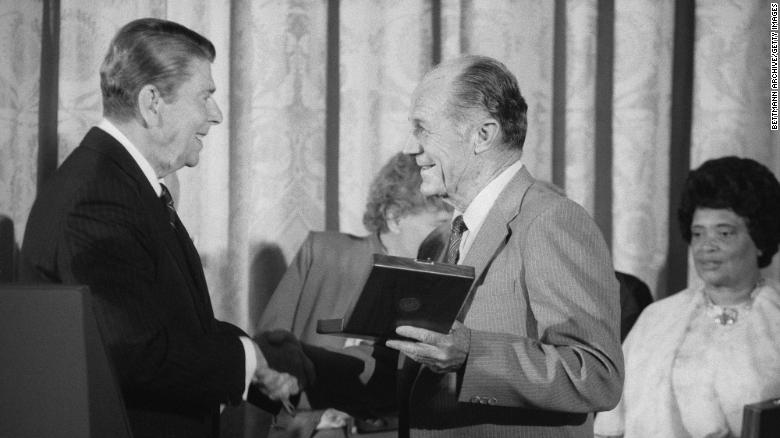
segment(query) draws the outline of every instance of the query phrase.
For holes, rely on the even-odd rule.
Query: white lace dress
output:
[[[716,320],[717,309],[709,306],[701,289],[688,289],[651,305],[642,314],[623,344],[626,365],[626,378],[622,400],[614,410],[597,415],[595,425],[596,434],[630,438],[653,437],[740,437],[744,405],[780,396],[780,285],[773,281],[767,281],[755,291],[751,305],[738,307],[736,321],[725,326]]]

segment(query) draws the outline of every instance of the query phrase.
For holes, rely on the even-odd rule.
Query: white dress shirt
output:
[[[459,248],[459,258],[458,263],[460,264],[467,254],[480,230],[488,214],[492,208],[497,198],[519,170],[523,167],[522,161],[518,160],[506,169],[490,182],[479,192],[463,213],[455,209],[453,219],[461,214],[467,229],[462,236]]]

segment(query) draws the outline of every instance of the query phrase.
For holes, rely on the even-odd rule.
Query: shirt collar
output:
[[[465,210],[465,212],[455,211],[453,217],[462,214],[465,223],[468,229],[464,234],[461,241],[460,252],[460,261],[465,257],[481,227],[499,195],[509,183],[515,175],[523,166],[522,160],[517,160],[486,185],[476,196]]]
[[[158,178],[154,170],[149,162],[133,144],[112,122],[104,117],[97,126],[99,128],[115,138],[127,151],[138,165],[156,193],[158,197],[162,194],[162,189]]]

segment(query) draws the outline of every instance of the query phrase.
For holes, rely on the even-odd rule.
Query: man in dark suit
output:
[[[422,194],[442,196],[455,207],[445,261],[473,266],[476,278],[459,317],[447,335],[409,326],[397,328],[397,334],[417,341],[390,340],[386,343],[423,367],[403,366],[400,378],[407,430],[412,436],[525,437],[592,437],[592,412],[611,409],[621,397],[623,370],[619,325],[619,293],[608,249],[594,222],[580,206],[536,182],[521,161],[526,129],[526,105],[514,77],[502,63],[488,57],[462,56],[443,63],[425,76],[413,95],[410,115],[415,137],[405,149],[422,168]]]
[[[174,22],[145,18],[128,23],[115,35],[100,70],[105,119],[88,133],[39,194],[29,216],[21,253],[21,278],[25,281],[88,285],[100,329],[118,376],[134,437],[217,437],[220,405],[238,403],[246,396],[249,386],[273,400],[285,400],[299,391],[297,377],[271,369],[261,349],[240,328],[215,319],[199,255],[174,209],[170,194],[159,180],[184,166],[195,166],[210,126],[220,123],[223,117],[212,95],[216,89],[210,71],[216,50],[206,38]]]

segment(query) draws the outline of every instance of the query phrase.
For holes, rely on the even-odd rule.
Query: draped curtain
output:
[[[410,94],[425,71],[438,61],[464,53],[486,54],[502,60],[516,74],[529,106],[529,130],[522,160],[537,178],[554,181],[593,214],[611,246],[616,269],[639,276],[661,298],[698,279],[692,269],[682,269],[684,279],[668,274],[687,261],[668,258],[675,226],[674,181],[709,158],[730,154],[755,158],[780,175],[780,136],[769,127],[769,1],[691,1],[501,0],[135,0],[76,0],[28,1],[0,0],[0,101],[0,213],[13,219],[18,243],[38,186],[51,172],[46,156],[60,163],[101,116],[98,69],[112,34],[128,20],[148,16],[175,20],[211,38],[218,50],[213,72],[224,122],[210,131],[198,168],[180,170],[169,184],[178,188],[177,207],[201,254],[217,316],[250,330],[284,269],[309,231],[329,229],[364,235],[361,219],[369,182],[383,162],[402,147],[409,135],[407,116]],[[690,123],[682,126],[690,141],[673,145],[677,115],[672,90],[686,89],[675,69],[677,58],[691,62],[693,74],[689,88]],[[675,57],[684,28],[676,18],[682,4],[689,4],[693,19],[690,57]],[[777,262],[765,274],[778,278]],[[681,172],[676,156],[688,160]]]

